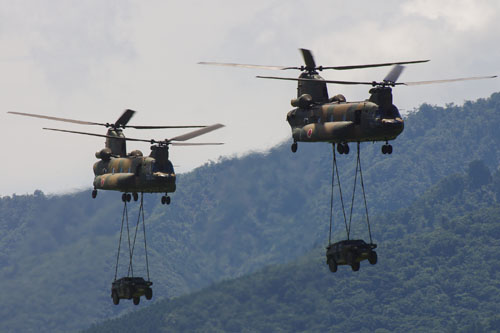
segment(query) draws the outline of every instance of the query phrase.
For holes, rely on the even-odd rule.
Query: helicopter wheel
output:
[[[291,151],[294,153],[297,151],[298,145],[295,141],[291,146]]]
[[[161,198],[161,202],[163,205],[166,204],[167,200],[167,197],[166,196],[162,196]]]
[[[392,149],[393,151],[392,146],[392,145],[387,145],[387,154],[392,154]]]
[[[349,148],[348,144],[346,142],[343,146],[344,154],[349,154],[350,149]]]
[[[130,202],[132,197],[131,198],[131,194],[127,193],[126,196],[127,203],[128,202]]]
[[[127,201],[127,197],[126,193],[123,193],[122,196],[122,201],[125,202]]]
[[[387,154],[387,145],[383,145],[382,148],[382,154]]]
[[[133,195],[134,202],[135,201],[139,200],[138,199],[138,193],[134,192]]]
[[[92,198],[95,199],[97,195],[97,191],[95,188],[92,192]]]
[[[337,150],[339,154],[344,154],[344,147],[342,143],[338,143],[340,144],[337,144]]]

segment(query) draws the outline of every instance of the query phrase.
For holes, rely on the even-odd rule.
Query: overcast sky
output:
[[[212,61],[294,66],[303,64],[298,48],[311,48],[318,64],[330,66],[429,58],[431,62],[407,67],[399,81],[430,80],[469,76],[500,74],[499,1],[450,0],[376,1],[216,1],[89,1],[0,1],[0,74],[1,107],[0,118],[0,136],[4,160],[0,175],[0,195],[32,193],[36,188],[48,193],[62,193],[91,187],[93,179],[92,165],[96,160],[94,153],[103,147],[103,139],[99,138],[44,131],[44,126],[105,134],[105,128],[78,125],[7,115],[7,111],[35,113],[100,122],[114,122],[127,107],[139,111],[129,123],[141,125],[224,124],[228,127],[192,140],[199,142],[222,141],[225,146],[205,147],[171,147],[171,157],[179,172],[185,172],[210,160],[217,161],[220,156],[242,155],[252,151],[263,151],[290,138],[290,129],[285,120],[286,112],[291,109],[289,102],[296,94],[296,83],[256,79],[256,75],[282,75],[294,77],[299,73],[203,66],[195,64],[200,61]],[[442,105],[487,97],[500,89],[500,81],[496,79],[429,86],[396,88],[394,103],[403,111],[411,110],[425,102]],[[322,73],[325,78],[344,80],[381,80],[390,68]],[[349,87],[330,85],[330,94],[341,92],[350,100],[362,100],[368,97],[368,87]],[[183,132],[162,130],[141,131],[130,129],[125,134],[131,137],[164,139]],[[149,144],[129,143],[127,147],[149,153]]]

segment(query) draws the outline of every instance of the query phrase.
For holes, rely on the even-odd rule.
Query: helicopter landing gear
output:
[[[298,146],[297,142],[294,142],[291,146],[291,150],[294,154],[297,150]]]
[[[171,202],[171,198],[166,194],[166,195],[161,197],[161,203],[163,204],[167,204],[168,206]]]
[[[92,192],[92,198],[95,199],[97,195],[97,193],[98,193],[96,189],[95,188]]]
[[[391,145],[386,142],[386,144],[382,146],[382,153],[385,154],[392,154],[393,148],[392,150],[392,145]]]
[[[337,150],[339,153],[340,154],[349,154],[350,149],[347,143],[338,143],[337,146]]]
[[[135,192],[132,194],[134,201],[137,201],[138,199],[138,194],[139,193]]]
[[[132,197],[131,198],[131,194],[127,193],[123,193],[122,196],[122,201],[125,202],[130,202]]]

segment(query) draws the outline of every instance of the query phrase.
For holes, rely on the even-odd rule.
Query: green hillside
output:
[[[481,163],[475,162],[468,175],[453,175],[440,182],[408,208],[378,218],[377,222],[387,221],[385,229],[379,231],[385,240],[378,245],[379,263],[373,267],[364,260],[360,272],[352,272],[349,266],[341,266],[336,274],[330,273],[325,263],[323,247],[316,249],[293,263],[268,267],[256,273],[235,280],[223,282],[187,296],[160,302],[153,306],[93,327],[87,332],[205,332],[209,331],[242,332],[406,332],[489,332],[500,331],[500,259],[497,254],[500,250],[500,172],[496,172],[493,179]],[[486,172],[474,174],[475,165]],[[394,233],[403,233],[402,237],[392,238]]]
[[[252,153],[242,158],[226,158],[179,176],[177,192],[172,195],[172,204],[166,207],[159,204],[159,196],[147,195],[145,200],[151,275],[154,285],[154,301],[188,293],[220,281],[254,272],[269,264],[290,262],[326,242],[330,193],[331,147],[326,144],[301,144],[296,155],[290,152],[288,142],[265,153]],[[114,266],[122,206],[119,193],[100,193],[97,200],[90,199],[90,190],[69,195],[47,196],[40,192],[31,195],[0,198],[0,277],[4,284],[3,299],[9,300],[0,307],[0,331],[68,331],[88,327],[90,323],[116,316],[137,308],[127,302],[116,307],[112,305],[108,290],[114,275]],[[486,99],[467,103],[462,107],[452,106],[442,108],[425,105],[408,116],[403,134],[393,143],[394,153],[389,156],[380,154],[380,144],[362,144],[362,157],[369,209],[373,216],[394,212],[409,205],[430,186],[453,173],[466,171],[470,161],[481,160],[494,171],[500,163],[500,133],[497,129],[500,122],[500,93]],[[398,238],[410,226],[397,225],[390,234],[382,233],[394,221],[388,220],[374,220],[374,237],[377,242],[389,237]],[[355,155],[339,156],[339,166],[346,194],[353,179]],[[341,237],[342,224],[336,223],[337,237]],[[355,231],[366,232],[360,223],[355,223]],[[136,213],[137,205],[132,204],[131,221]],[[334,221],[341,221],[338,214]]]

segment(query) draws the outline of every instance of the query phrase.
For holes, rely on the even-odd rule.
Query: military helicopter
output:
[[[222,123],[209,126],[140,126],[126,125],[136,112],[127,108],[115,123],[99,123],[34,114],[15,112],[7,112],[12,114],[86,125],[93,125],[104,126],[108,128],[106,135],[75,131],[50,128],[42,128],[46,130],[102,137],[106,138],[105,147],[94,154],[100,160],[93,165],[94,177],[92,198],[96,198],[98,190],[110,190],[123,192],[122,197],[123,202],[130,202],[133,195],[134,202],[138,200],[138,193],[166,193],[161,198],[161,204],[170,204],[171,199],[168,194],[176,191],[176,177],[173,165],[169,159],[169,145],[181,146],[220,145],[224,143],[195,143],[183,142],[223,127]],[[125,137],[123,133],[124,128],[147,129],[188,128],[200,128],[194,131],[168,139],[160,140],[150,140]],[[151,142],[151,153],[146,157],[138,149],[126,154],[126,141]]]
[[[291,105],[296,108],[288,112],[286,119],[291,127],[293,140],[291,147],[292,152],[296,152],[298,147],[297,142],[327,142],[337,145],[337,151],[341,154],[349,154],[348,142],[373,142],[380,141],[385,142],[381,149],[383,154],[391,154],[393,149],[389,142],[397,138],[404,128],[404,121],[392,100],[392,87],[399,85],[418,85],[493,78],[497,76],[470,77],[445,80],[424,81],[399,83],[397,81],[404,68],[403,64],[413,64],[426,62],[430,60],[421,60],[385,63],[343,66],[317,66],[311,51],[300,48],[305,64],[299,67],[267,66],[244,64],[209,62],[202,62],[198,64],[251,68],[277,70],[297,70],[301,71],[299,78],[292,78],[269,76],[257,76],[257,78],[298,81],[297,92],[297,98],[291,100]],[[318,72],[329,69],[336,70],[346,70],[377,67],[395,66],[380,83],[376,81],[364,82],[329,80],[324,80]],[[349,85],[371,85],[369,100],[357,102],[347,102],[342,93],[329,98],[327,87],[327,83]]]

